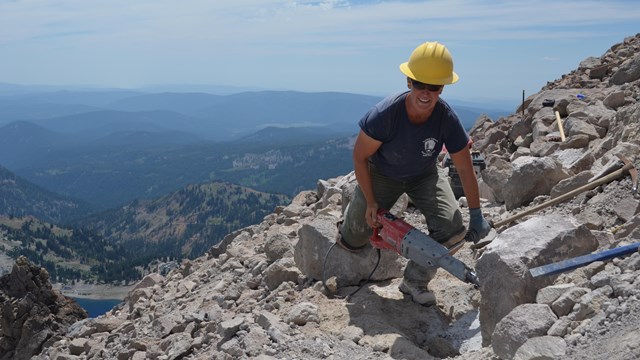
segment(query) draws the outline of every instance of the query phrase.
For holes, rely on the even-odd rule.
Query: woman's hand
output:
[[[374,204],[368,204],[366,209],[365,218],[365,219],[367,223],[371,228],[375,228],[380,227],[380,225],[377,221],[378,204],[376,203],[372,203]]]

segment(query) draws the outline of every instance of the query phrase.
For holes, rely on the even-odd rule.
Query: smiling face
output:
[[[407,97],[407,110],[413,120],[422,119],[426,120],[431,114],[444,87],[443,85],[436,91],[434,91],[432,86],[420,83],[408,78],[407,81],[407,86],[411,91]]]

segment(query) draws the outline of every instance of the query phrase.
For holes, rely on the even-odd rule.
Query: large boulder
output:
[[[583,119],[571,116],[568,116],[564,122],[564,127],[567,138],[568,137],[579,135],[586,135],[589,141],[596,139],[601,137],[597,130],[595,126],[589,122]]]
[[[525,205],[532,201],[537,195],[548,195],[553,187],[560,181],[569,177],[570,175],[556,159],[549,157],[540,158],[524,156],[516,159],[512,164],[514,168],[512,173],[505,185],[503,196],[506,208],[509,210]]]
[[[338,219],[329,215],[320,215],[309,223],[302,226],[299,232],[299,239],[294,248],[294,259],[299,270],[308,277],[318,280],[326,280],[331,277],[335,276],[339,287],[354,285],[358,285],[361,280],[366,279],[376,265],[377,257],[376,250],[369,246],[359,253],[350,253],[337,246],[333,246],[337,233],[336,223]],[[380,264],[372,276],[372,280],[378,281],[401,277],[406,260],[394,252],[383,250],[381,254]]]
[[[0,277],[0,342],[0,360],[13,360],[30,359],[33,355],[37,355],[45,344],[50,344],[62,337],[70,325],[87,317],[87,312],[71,299],[62,295],[56,290],[52,288],[47,271],[29,262],[23,255],[15,263],[11,273]]]
[[[555,280],[555,276],[545,276],[533,278],[528,269],[593,252],[597,248],[598,242],[595,236],[583,225],[573,218],[559,215],[547,215],[534,218],[512,227],[499,234],[487,248],[478,260],[476,268],[481,284],[481,294],[480,317],[483,344],[487,345],[491,343],[491,338],[496,324],[515,307],[522,304],[535,302],[538,290],[549,285]]]

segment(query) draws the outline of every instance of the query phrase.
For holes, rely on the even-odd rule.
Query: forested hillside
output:
[[[75,225],[84,227],[105,237],[108,241],[129,251],[136,251],[139,258],[144,258],[147,263],[159,258],[168,257],[179,259],[185,257],[191,258],[201,255],[230,232],[262,220],[264,216],[270,213],[279,205],[283,205],[290,200],[285,196],[263,193],[242,186],[221,182],[214,182],[191,186],[154,200],[139,200],[121,208],[100,213],[83,220]]]
[[[248,188],[221,182],[194,185],[154,200],[139,200],[121,208],[104,212],[76,221],[70,226],[56,225],[31,217],[0,216],[0,251],[15,259],[22,254],[36,264],[46,268],[53,282],[71,282],[81,280],[100,283],[129,282],[139,280],[140,276],[147,272],[151,263],[195,257],[201,255],[225,236],[235,230],[260,221],[277,207],[290,201],[286,196],[262,193]]]
[[[108,242],[104,237],[87,230],[62,227],[30,217],[10,217],[0,216],[0,251],[16,260],[22,254],[34,263],[47,269],[52,282],[71,282],[82,280],[89,282],[104,282],[108,283],[116,281],[126,283],[139,279],[142,268],[147,265],[137,260],[135,252],[129,252],[122,246]]]
[[[80,201],[71,199],[51,192],[37,186],[14,174],[0,165],[0,215],[10,215],[19,217],[29,215],[34,216],[45,221],[57,223],[66,219],[86,213],[88,205]]]

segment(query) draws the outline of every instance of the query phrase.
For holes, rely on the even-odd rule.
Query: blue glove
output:
[[[483,238],[490,232],[491,227],[489,223],[485,219],[482,213],[480,208],[469,209],[470,220],[469,223],[469,230],[468,239],[474,243]]]

